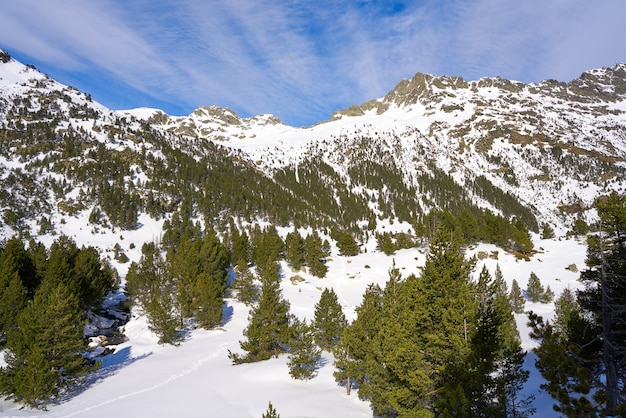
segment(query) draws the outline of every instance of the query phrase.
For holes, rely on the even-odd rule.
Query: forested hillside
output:
[[[123,325],[141,316],[160,345],[182,345],[196,329],[215,330],[225,325],[233,314],[227,300],[249,307],[248,323],[238,338],[240,348],[227,351],[234,368],[285,355],[290,376],[301,381],[314,378],[324,355],[332,354],[337,382],[371,404],[375,416],[530,416],[535,410],[532,397],[522,391],[529,377],[515,315],[525,315],[524,302],[556,305],[552,322],[529,312],[537,347],[538,368],[561,412],[570,416],[623,413],[624,370],[621,313],[623,308],[626,148],[626,65],[594,70],[567,84],[550,80],[529,85],[496,78],[473,81],[419,74],[398,84],[387,96],[341,111],[314,127],[292,128],[267,114],[246,119],[216,106],[200,108],[188,116],[171,116],[154,109],[112,111],[94,101],[91,96],[59,83],[0,51],[0,344],[5,358],[0,376],[0,394],[36,409],[63,399],[97,369],[118,344],[126,342]],[[326,278],[334,257],[348,259],[370,251],[391,256],[409,248],[425,260],[416,272],[403,276],[393,263],[386,285],[369,284],[349,321],[334,289],[321,286],[313,317],[299,317],[282,291],[287,280],[294,284]],[[583,238],[589,233],[588,259],[580,280],[589,286],[575,294],[556,294],[533,271],[524,288],[498,270],[476,272],[477,258],[466,257],[466,252],[486,243],[505,253],[527,261],[542,256],[539,240]]]

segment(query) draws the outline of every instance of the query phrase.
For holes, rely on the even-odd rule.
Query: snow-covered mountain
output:
[[[273,116],[265,115],[241,119],[232,110],[216,107],[200,108],[187,117],[170,117],[157,110],[149,115],[135,111],[128,113],[143,117],[155,127],[192,138],[208,138],[240,152],[270,175],[282,167],[296,165],[303,159],[320,157],[351,183],[347,170],[357,161],[370,158],[383,164],[393,162],[402,172],[406,182],[411,183],[420,173],[436,167],[451,175],[463,187],[482,175],[498,188],[517,197],[522,204],[533,208],[541,221],[567,227],[572,221],[572,213],[591,206],[595,197],[612,190],[623,191],[626,159],[626,63],[589,71],[569,83],[547,80],[537,84],[525,84],[500,78],[486,78],[469,82],[457,77],[440,77],[418,73],[410,80],[403,80],[384,97],[334,113],[331,119],[312,127],[294,128],[286,126]],[[483,206],[491,207],[490,202],[482,201]]]
[[[571,227],[574,218],[593,219],[593,211],[587,211],[596,196],[612,190],[623,191],[626,168],[626,64],[588,71],[569,83],[550,80],[530,85],[498,78],[485,78],[469,82],[457,77],[440,77],[418,73],[410,80],[402,80],[387,96],[335,112],[330,119],[311,127],[289,127],[270,114],[243,119],[229,109],[213,106],[199,108],[187,116],[171,116],[155,109],[112,111],[92,100],[90,96],[56,82],[30,66],[19,63],[3,52],[0,62],[0,122],[3,129],[0,177],[6,192],[0,202],[5,216],[26,224],[48,213],[57,223],[65,213],[76,214],[104,204],[84,193],[93,186],[88,178],[72,178],[79,166],[92,162],[99,143],[126,162],[125,185],[145,201],[146,179],[154,174],[145,162],[147,154],[173,165],[172,157],[163,148],[182,151],[194,158],[226,158],[288,189],[295,198],[306,202],[308,198],[276,174],[286,172],[300,182],[302,176],[312,172],[331,189],[343,189],[350,198],[361,202],[379,217],[405,221],[442,205],[434,190],[424,187],[423,177],[446,173],[465,191],[453,198],[471,200],[476,205],[510,217],[493,193],[511,196],[535,217],[537,224],[547,222],[563,231]],[[389,180],[381,190],[363,179],[368,162],[400,175],[401,186]],[[160,194],[161,201],[177,202],[181,193],[170,190]],[[397,213],[400,206],[417,207],[407,217]],[[382,209],[379,199],[394,200],[391,211]],[[329,167],[329,173],[320,175],[319,163]],[[57,188],[48,183],[54,180],[67,183]],[[413,197],[398,200],[404,189]],[[14,187],[21,183],[35,183],[29,188]],[[15,226],[15,220],[6,221],[2,223]]]
[[[431,209],[452,209],[457,200],[499,213],[552,224],[560,239],[576,219],[594,220],[593,198],[613,190],[623,192],[626,168],[626,64],[586,72],[568,84],[551,80],[529,85],[492,77],[474,81],[420,74],[401,82],[386,96],[336,112],[329,120],[310,127],[290,127],[269,114],[242,119],[231,110],[215,106],[199,108],[187,116],[170,116],[157,109],[111,110],[94,101],[89,95],[54,80],[0,52],[0,240],[19,232],[48,244],[61,233],[70,235],[80,244],[97,246],[123,277],[130,263],[113,260],[114,246],[137,262],[142,242],[162,240],[165,225],[179,214],[218,224],[228,217],[279,223],[284,226],[340,227],[353,231],[406,229]],[[233,300],[226,300],[232,316],[222,327],[211,331],[194,330],[180,347],[160,346],[141,316],[133,318],[124,331],[130,340],[117,347],[86,386],[47,413],[21,410],[9,403],[4,411],[16,416],[107,416],[112,415],[259,416],[271,400],[283,416],[371,416],[368,404],[348,395],[334,383],[331,355],[326,355],[318,378],[310,382],[294,382],[288,376],[284,357],[252,365],[232,366],[225,352],[237,350],[249,309]],[[392,262],[406,275],[418,272],[425,259],[423,249],[400,249],[393,259],[376,250],[376,242],[362,242],[363,253],[352,258],[338,256],[335,247],[326,279],[290,270],[284,262],[282,290],[297,316],[310,318],[322,288],[335,287],[346,315],[352,320],[364,290],[371,281],[383,285]],[[514,278],[523,285],[533,271],[558,294],[563,288],[580,286],[576,267],[583,268],[585,249],[578,240],[542,240],[533,235],[538,253],[527,262],[488,244],[470,248],[492,272],[498,263],[509,285]],[[551,400],[537,388],[541,378],[535,370],[526,390],[538,396],[539,416],[551,416]],[[516,316],[526,349],[532,348],[524,314]],[[554,305],[529,302],[529,309],[550,316]],[[301,275],[305,281],[290,282],[288,274]],[[526,364],[532,369],[532,354]]]

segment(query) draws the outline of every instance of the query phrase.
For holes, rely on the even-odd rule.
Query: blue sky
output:
[[[410,78],[417,72],[464,77],[469,81],[485,76],[499,76],[525,82],[536,82],[550,78],[565,81],[578,77],[583,71],[626,61],[626,1],[620,0],[470,0],[379,1],[307,0],[149,0],[24,0],[3,2],[0,12],[0,46],[20,61],[31,64],[62,83],[75,86],[113,110],[146,106],[160,108],[173,115],[186,115],[199,106],[214,105],[229,107],[244,117],[268,112],[295,126],[312,124],[328,118],[333,111],[385,95],[403,78]]]

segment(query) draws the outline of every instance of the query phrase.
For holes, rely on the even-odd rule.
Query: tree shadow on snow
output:
[[[233,319],[234,309],[232,306],[228,305],[228,302],[224,302],[222,318],[221,326],[224,326]]]
[[[146,358],[153,353],[147,353],[137,357],[131,357],[131,347],[126,347],[117,351],[97,359],[101,361],[100,368],[88,375],[83,383],[70,388],[58,398],[55,404],[61,404],[66,402],[79,395],[102,381],[115,374],[123,368],[137,361]]]

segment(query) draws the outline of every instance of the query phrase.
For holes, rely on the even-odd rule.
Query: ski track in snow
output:
[[[68,418],[76,416],[79,416],[95,409],[101,408],[119,401],[149,392],[165,386],[200,369],[204,364],[210,360],[214,359],[225,350],[232,342],[226,342],[219,345],[211,355],[196,361],[196,363],[190,368],[180,373],[172,375],[160,382],[149,387],[127,393],[100,403],[78,410],[66,415],[62,415],[61,418]]]

